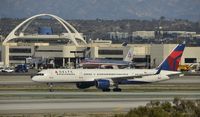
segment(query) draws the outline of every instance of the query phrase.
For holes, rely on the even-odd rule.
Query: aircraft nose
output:
[[[37,76],[31,76],[31,78],[32,80],[37,82],[38,80]]]

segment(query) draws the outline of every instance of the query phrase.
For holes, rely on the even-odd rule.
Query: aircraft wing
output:
[[[128,79],[141,78],[144,76],[150,76],[160,74],[162,68],[160,68],[154,73],[150,73],[140,74],[136,75],[138,74],[129,76],[124,76],[109,78],[105,78],[108,79],[112,79],[114,81],[119,80]]]
[[[121,77],[111,78],[113,81],[118,80],[130,79],[141,78],[144,76],[152,76],[157,74],[145,74],[143,75],[134,76],[130,76],[126,77],[128,76],[124,77]]]

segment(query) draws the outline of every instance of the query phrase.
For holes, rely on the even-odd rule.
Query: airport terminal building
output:
[[[49,14],[40,14],[31,17],[27,19],[20,24],[14,29],[10,33],[3,42],[0,50],[2,54],[1,59],[6,66],[14,66],[18,64],[30,62],[38,64],[44,62],[52,63],[56,67],[66,67],[73,66],[76,62],[86,58],[103,58],[121,60],[126,56],[129,49],[133,48],[134,52],[134,56],[133,61],[136,67],[145,67],[152,68],[158,66],[162,61],[172,50],[177,44],[129,44],[125,45],[119,44],[112,44],[112,42],[107,40],[94,40],[88,43],[84,39],[81,33],[80,33],[71,25],[67,22],[61,18],[57,16]],[[42,16],[47,16],[53,18],[59,22],[63,27],[66,31],[59,34],[54,34],[51,28],[46,27],[42,27],[38,28],[38,34],[27,34],[26,31],[29,26],[35,19],[39,17],[44,17]],[[200,54],[196,54],[200,51],[200,47],[186,47],[180,64],[191,64],[200,62]]]

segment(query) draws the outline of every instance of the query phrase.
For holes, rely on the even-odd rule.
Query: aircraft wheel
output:
[[[102,89],[103,92],[110,92],[110,89]]]
[[[53,83],[47,83],[47,84],[49,87],[49,92],[54,92],[53,87]]]
[[[53,89],[49,89],[49,92],[54,92],[54,90]]]
[[[113,92],[121,92],[121,89],[119,88],[115,88],[114,87]]]

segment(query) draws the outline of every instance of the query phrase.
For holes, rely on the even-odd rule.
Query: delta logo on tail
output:
[[[175,71],[177,71],[178,67],[180,61],[185,47],[185,43],[181,44],[180,44],[177,46],[175,48],[165,60],[160,64],[158,68],[162,67],[162,70]]]

